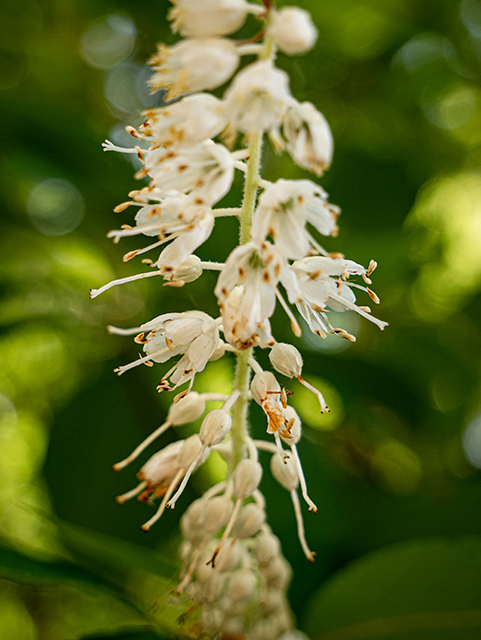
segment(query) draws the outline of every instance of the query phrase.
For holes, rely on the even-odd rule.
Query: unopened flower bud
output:
[[[259,485],[262,475],[262,467],[259,462],[249,459],[243,459],[236,468],[234,474],[234,491],[238,499],[244,499],[252,495]]]
[[[333,154],[334,144],[332,133],[328,123],[324,116],[309,102],[298,103],[293,101],[288,109],[283,124],[283,129],[288,151],[298,165],[309,170],[319,176],[330,166]],[[330,231],[323,235],[335,235]]]
[[[273,37],[276,44],[281,50],[290,55],[302,54],[310,50],[314,45],[317,39],[318,32],[308,12],[298,7],[284,7],[275,14],[269,32]]]
[[[177,441],[167,446],[163,449],[152,456],[141,469],[138,475],[139,479],[146,481],[149,486],[154,486],[167,483],[172,479],[179,468],[179,454],[183,446],[183,441]]]
[[[280,543],[278,538],[274,535],[270,533],[265,533],[258,537],[256,541],[256,555],[258,562],[261,567],[268,565],[271,560],[280,554]]]
[[[275,370],[285,376],[291,378],[301,375],[303,363],[302,357],[297,348],[287,343],[276,343],[272,348],[269,354],[270,361]]]
[[[253,537],[260,529],[264,523],[266,516],[265,511],[254,503],[248,503],[243,509],[240,514],[236,524],[236,537],[240,539],[245,539]]]
[[[178,463],[180,468],[187,469],[191,465],[199,453],[201,449],[202,445],[199,435],[195,434],[183,441],[183,445],[178,457]],[[199,464],[202,462],[199,460]]]
[[[274,454],[271,459],[270,465],[272,474],[277,481],[289,492],[296,489],[299,483],[297,468],[294,458],[289,458],[283,461],[278,454]]]
[[[284,589],[290,581],[292,576],[292,570],[290,566],[283,557],[278,557],[271,562],[265,571],[265,576],[271,588],[276,588],[280,590]]]
[[[234,573],[231,579],[228,592],[228,598],[235,602],[249,599],[253,594],[255,586],[255,579],[253,573],[247,569],[243,571]]]
[[[165,278],[172,282],[182,282],[187,283],[192,282],[199,278],[202,275],[203,271],[200,258],[196,255],[192,255],[178,267],[174,271],[168,278],[164,277]]]
[[[191,504],[181,518],[180,524],[183,537],[190,541],[193,545],[201,537],[204,535],[205,510],[205,506],[204,502],[200,500],[197,500]]]
[[[251,391],[253,399],[260,405],[265,401],[269,394],[274,395],[281,392],[281,388],[274,375],[270,372],[265,371],[255,375],[251,383]]]
[[[213,533],[217,531],[222,527],[225,526],[232,512],[233,508],[232,500],[225,496],[218,496],[209,500],[205,508],[205,528],[207,532]]]
[[[211,447],[223,441],[229,432],[232,424],[232,419],[228,413],[222,409],[215,409],[208,413],[202,423],[199,434],[202,444],[207,447]]]
[[[194,421],[201,416],[205,409],[205,402],[199,393],[192,391],[177,402],[172,403],[169,409],[168,416],[168,422],[173,426],[177,426],[189,423]]]
[[[242,555],[242,550],[240,544],[236,541],[232,543],[224,545],[219,551],[215,561],[215,570],[221,572],[228,572],[233,570],[240,562]]]

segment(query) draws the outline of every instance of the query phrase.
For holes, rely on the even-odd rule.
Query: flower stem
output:
[[[250,377],[250,369],[248,361],[252,354],[252,348],[241,351],[237,356],[236,375],[234,389],[240,391],[240,396],[232,410],[232,426],[231,430],[232,444],[232,457],[230,467],[231,474],[244,456],[248,431],[247,417],[248,413]],[[252,219],[255,207],[259,176],[259,172],[262,144],[262,133],[258,133],[252,136],[249,146],[249,156],[245,180],[243,205],[240,215],[240,244],[245,244],[251,240],[251,233]]]

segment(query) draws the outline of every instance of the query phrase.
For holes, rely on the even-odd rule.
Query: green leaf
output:
[[[91,584],[95,586],[101,585],[101,581],[93,574],[68,562],[47,562],[30,557],[14,549],[4,545],[0,545],[0,577],[5,579],[23,583],[63,583],[67,581],[82,582]]]
[[[375,552],[350,565],[323,587],[311,600],[306,628],[314,640],[479,640],[481,633],[481,539],[472,537],[457,539],[430,539],[410,541]]]
[[[100,533],[71,523],[62,522],[58,524],[60,534],[65,545],[76,557],[80,562],[96,573],[102,574],[106,572],[111,573],[130,571],[144,571],[169,578],[178,571],[176,564],[169,559],[163,558],[160,554],[129,542]]]

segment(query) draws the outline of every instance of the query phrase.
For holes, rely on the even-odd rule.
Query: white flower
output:
[[[222,312],[224,334],[227,341],[234,346],[240,349],[246,348],[254,344],[259,344],[261,339],[259,333],[263,329],[270,334],[270,327],[266,322],[275,309],[276,299],[276,285],[279,277],[280,267],[275,259],[264,260],[261,254],[261,248],[254,243],[250,242],[235,249],[229,256],[223,268],[214,291],[219,300],[219,304]]]
[[[283,129],[287,144],[287,149],[297,164],[319,176],[330,166],[332,159],[334,142],[330,128],[324,116],[309,102],[299,103],[293,100],[287,111],[283,125]]]
[[[310,14],[306,11],[297,7],[283,7],[279,11],[274,13],[271,26],[269,28],[269,34],[273,37],[277,47],[289,55],[293,55],[305,53],[313,47],[317,39],[318,33],[317,29],[313,23]]]
[[[194,197],[195,204],[206,204],[210,206],[218,201],[227,193],[231,186],[234,174],[234,159],[228,150],[221,144],[216,144],[211,140],[206,140],[200,144],[192,147],[171,148],[167,150],[163,149],[157,149],[148,153],[145,159],[145,170],[152,178],[156,187],[164,192],[175,190],[183,194],[191,193]]]
[[[169,247],[163,250],[157,261],[143,260],[151,266],[157,266],[166,279],[172,282],[191,282],[201,275],[202,269],[199,258],[191,255],[210,235],[215,223],[215,218],[210,207],[196,203],[196,198],[173,192],[173,195],[157,196],[159,202],[146,204],[140,208],[135,217],[136,223],[134,227],[125,224],[121,229],[109,232],[108,236],[118,242],[122,237],[138,235],[142,234],[151,237],[157,236],[158,241],[145,247],[131,251],[124,255],[124,262],[173,240]]]
[[[174,33],[178,32],[185,37],[203,37],[227,35],[236,31],[242,26],[248,12],[261,12],[263,8],[250,5],[244,0],[197,0],[171,0],[174,6],[169,13],[169,17],[173,22],[172,29]]]
[[[225,115],[231,128],[248,134],[276,129],[280,124],[285,113],[290,96],[288,74],[274,67],[271,60],[252,63],[238,73],[225,95]]]
[[[168,373],[164,375],[157,390],[171,389],[167,380],[170,378],[174,389],[190,380],[189,391],[192,386],[195,374],[204,369],[207,363],[218,347],[219,339],[219,333],[216,321],[206,314],[199,311],[188,311],[190,312],[164,314],[140,326],[141,333],[136,336],[135,341],[143,346],[146,356],[127,365],[119,367],[115,370],[119,375],[136,366],[155,362],[162,363],[177,355],[184,354],[177,363]]]
[[[160,108],[144,111],[143,115],[149,119],[140,127],[142,133],[149,137],[153,143],[153,148],[160,146],[168,146],[175,143],[187,146],[194,146],[209,138],[213,138],[223,130],[226,124],[221,112],[222,101],[209,94],[201,93],[186,97],[176,103]]]
[[[225,83],[235,71],[239,63],[239,54],[234,43],[228,39],[218,38],[200,38],[191,40],[183,40],[171,47],[162,44],[158,46],[157,52],[149,61],[155,72],[149,82],[153,92],[162,89],[167,89],[166,99],[170,100],[182,94],[213,89]]]
[[[308,254],[312,245],[317,249],[317,245],[305,228],[307,222],[311,223],[322,235],[337,235],[336,221],[339,214],[338,208],[331,205],[327,202],[327,195],[321,187],[308,180],[281,180],[269,185],[259,198],[259,203],[253,217],[252,234],[253,240],[259,243],[265,240],[267,236],[271,236],[277,249],[285,258],[298,259]]]
[[[308,257],[293,263],[290,268],[296,279],[300,296],[296,302],[297,308],[313,332],[325,337],[327,333],[336,333],[349,340],[355,341],[355,338],[342,329],[334,328],[327,317],[326,306],[335,311],[353,310],[375,324],[382,330],[388,324],[370,315],[370,308],[360,307],[355,304],[356,298],[352,289],[356,288],[366,291],[372,300],[377,304],[379,300],[375,293],[367,287],[345,281],[352,275],[361,275],[366,282],[370,283],[369,277],[376,265],[372,261],[368,270],[353,261],[343,259],[320,256],[318,257]]]

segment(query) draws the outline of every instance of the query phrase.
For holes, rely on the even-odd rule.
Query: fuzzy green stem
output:
[[[231,430],[232,444],[232,458],[230,468],[231,473],[244,456],[248,431],[247,417],[248,413],[250,377],[250,369],[248,361],[252,354],[252,347],[239,353],[237,357],[235,388],[241,393],[232,410],[232,426]],[[255,209],[262,144],[262,133],[258,133],[252,136],[249,146],[249,155],[244,190],[244,198],[240,218],[240,244],[245,244],[251,240],[252,217]]]

